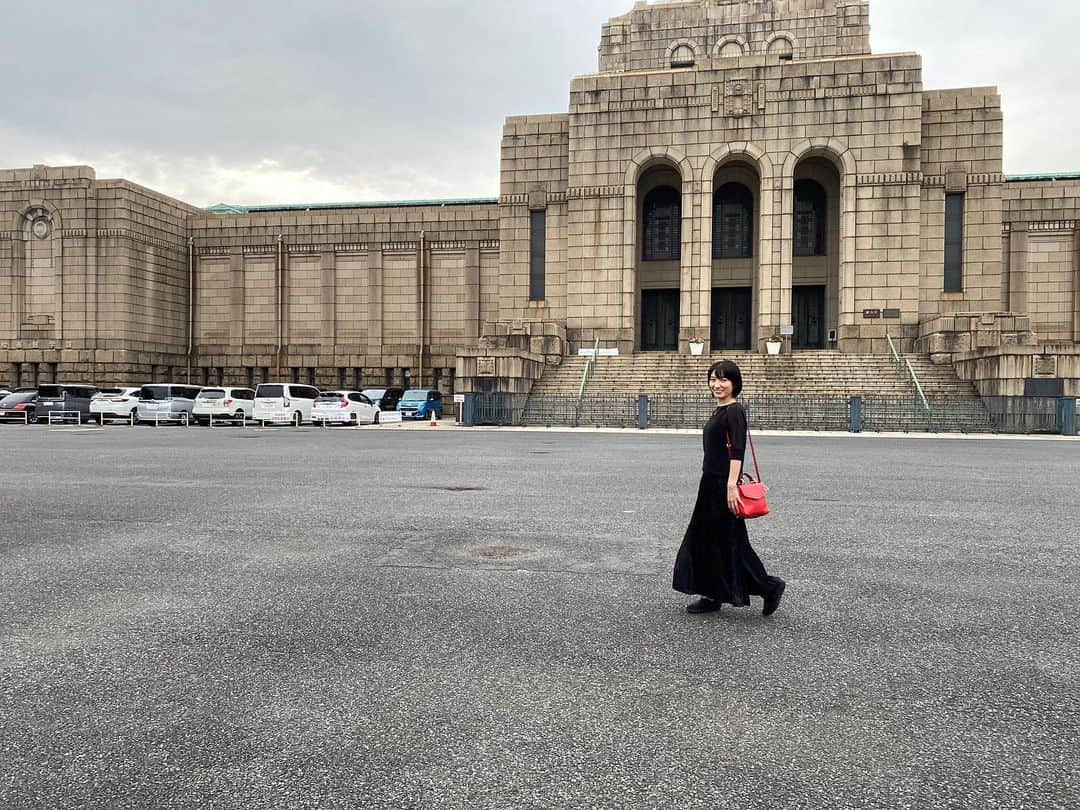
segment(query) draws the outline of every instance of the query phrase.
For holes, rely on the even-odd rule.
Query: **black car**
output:
[[[36,412],[37,398],[37,390],[31,390],[21,389],[0,399],[0,421],[36,424],[38,420]]]
[[[379,407],[380,411],[391,411],[396,410],[398,404],[404,392],[402,388],[390,387],[392,388],[379,388],[365,389],[361,392]]]

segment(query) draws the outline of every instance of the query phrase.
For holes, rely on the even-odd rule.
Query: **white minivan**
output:
[[[282,423],[298,425],[311,421],[311,414],[314,403],[320,392],[316,388],[304,385],[283,383],[263,383],[256,388],[253,416],[254,420],[263,424]]]

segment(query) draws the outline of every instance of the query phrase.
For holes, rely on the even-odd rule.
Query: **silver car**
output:
[[[191,422],[195,399],[200,390],[200,386],[181,384],[150,384],[142,386],[139,393],[138,414],[139,421],[153,423],[173,421]]]

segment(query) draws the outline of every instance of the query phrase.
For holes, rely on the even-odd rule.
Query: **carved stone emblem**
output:
[[[40,240],[48,238],[51,234],[52,227],[50,221],[44,217],[38,217],[33,222],[31,226],[31,231],[34,237]]]
[[[725,103],[725,112],[727,116],[736,117],[743,117],[752,114],[754,103],[752,82],[747,78],[735,78],[726,82]]]

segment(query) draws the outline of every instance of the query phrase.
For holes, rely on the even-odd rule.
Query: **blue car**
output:
[[[401,414],[403,419],[430,419],[434,412],[435,418],[441,418],[443,413],[443,402],[441,393],[437,390],[412,389],[405,391],[397,405],[397,409]]]

